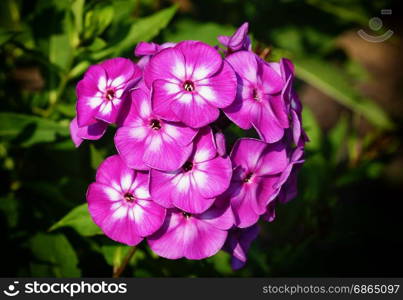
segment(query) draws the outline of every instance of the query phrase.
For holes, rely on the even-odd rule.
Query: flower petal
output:
[[[217,154],[214,138],[212,131],[210,127],[203,127],[199,132],[197,136],[194,141],[195,145],[194,149],[194,153],[192,155],[192,161],[196,163],[201,163],[213,159]]]
[[[181,100],[172,101],[171,105],[171,109],[180,120],[185,124],[193,128],[199,128],[207,125],[211,123],[217,119],[219,115],[219,110],[211,105],[201,97],[196,94],[185,93],[187,94],[182,95],[189,95],[187,101],[185,102]]]
[[[255,212],[255,207],[257,207],[256,200],[257,202],[256,191],[256,187],[253,185],[248,186],[244,184],[233,183],[226,194],[230,195],[231,202],[231,206],[233,210],[235,219],[236,227],[243,228],[251,226],[257,222],[259,218],[259,214]]]
[[[210,78],[208,79],[208,83],[202,83],[204,84],[197,83],[196,89],[199,95],[209,103],[214,106],[221,108],[229,106],[235,99],[237,88],[237,79],[235,73],[230,65],[224,60],[223,66],[219,72]]]
[[[116,57],[118,58],[107,59],[99,65],[104,68],[107,74],[108,78],[108,86],[117,87],[121,86],[127,83],[132,80],[136,77],[141,77],[141,69],[130,60],[122,57]]]
[[[259,175],[267,175],[279,173],[283,172],[286,167],[287,167],[288,161],[286,148],[286,144],[282,142],[278,142],[273,144],[268,144],[262,153],[260,158],[259,165],[255,172]]]
[[[248,81],[249,83],[256,84],[258,83],[258,66],[257,57],[254,53],[247,51],[238,51],[228,56],[226,59],[233,68],[238,75],[244,80]]]
[[[161,51],[153,57],[145,68],[144,74],[144,78],[146,85],[150,88],[152,87],[152,83],[156,80],[161,79],[172,82],[177,82],[185,79],[186,74],[185,67],[185,59],[181,51],[175,48],[168,48]]]
[[[172,203],[177,207],[186,212],[196,214],[201,213],[207,210],[214,202],[214,198],[209,199],[201,195],[200,190],[197,183],[198,178],[191,172],[183,172],[178,174],[173,178],[171,180],[169,184],[171,185],[171,195]]]
[[[70,126],[70,131],[71,137],[76,147],[80,147],[79,146],[83,140],[83,139],[90,140],[96,140],[101,138],[105,132],[107,127],[107,124],[101,121],[95,121],[94,119],[94,123],[87,126],[82,127],[78,127],[77,121],[77,117],[71,121]]]
[[[219,229],[226,230],[230,229],[234,224],[235,222],[234,216],[230,205],[229,200],[225,205],[221,206],[219,206],[215,204],[206,211],[198,216],[199,219],[204,221],[205,222],[210,224]]]
[[[96,182],[111,186],[112,186],[116,189],[124,192],[129,190],[134,180],[135,175],[134,171],[127,167],[122,158],[118,155],[114,155],[105,159],[100,165],[97,170],[96,178]]]
[[[166,120],[173,121],[178,121],[181,119],[172,111],[171,106],[174,101],[180,99],[183,93],[180,89],[179,83],[175,82],[170,82],[166,80],[155,80],[153,83],[152,102],[153,112],[157,115]]]
[[[222,59],[218,51],[209,45],[198,41],[184,41],[177,44],[175,48],[182,52],[185,59],[186,65],[186,79],[195,81],[207,78],[214,74],[221,68],[222,64]]]
[[[185,146],[178,144],[173,138],[166,134],[150,132],[145,142],[143,160],[145,164],[152,168],[160,170],[169,171],[175,170],[181,167],[189,157],[193,149],[193,143],[188,144],[190,145]]]
[[[130,209],[128,214],[131,221],[132,219],[135,234],[144,237],[148,236],[152,234],[158,230],[162,225],[165,218],[166,210],[153,201],[151,200],[143,200],[137,199],[135,205]]]
[[[196,164],[193,174],[194,181],[201,195],[206,198],[212,198],[217,196],[223,193],[229,186],[231,180],[232,172],[232,166],[231,161],[229,157],[223,158],[219,156],[211,160]]]
[[[259,60],[259,80],[263,90],[265,94],[273,94],[277,93],[281,91],[283,87],[285,82],[277,73],[271,66],[262,60]]]
[[[173,202],[173,198],[176,193],[174,192],[176,189],[175,185],[171,182],[175,179],[173,178],[181,171],[164,172],[153,169],[150,170],[150,180],[149,184],[150,190],[151,195],[155,202],[166,208],[170,208],[174,207]]]
[[[133,225],[128,216],[128,211],[127,207],[120,204],[120,195],[117,191],[110,187],[99,183],[94,183],[89,186],[87,193],[88,206],[91,216],[94,221],[103,231],[108,237],[116,241],[132,246],[136,245],[142,241],[142,237],[138,236],[134,231]]]
[[[137,127],[122,127],[118,129],[114,138],[114,142],[118,152],[128,167],[139,170],[149,170],[143,159],[144,152],[145,150],[144,139],[148,134],[148,132],[143,125]]]
[[[190,259],[201,259],[212,256],[220,250],[224,243],[227,235],[226,231],[218,229],[215,227],[194,217],[187,218],[183,216],[182,212],[174,210],[171,210],[168,215],[162,228],[153,235],[147,239],[151,249],[160,256],[171,259],[177,259],[183,257]]]
[[[261,139],[269,143],[273,143],[279,141],[283,137],[284,133],[284,129],[280,125],[268,104],[269,103],[262,103],[259,105],[255,105],[250,112],[250,118],[251,122],[257,131]]]
[[[249,138],[243,138],[237,140],[230,154],[234,167],[238,166],[242,166],[249,171],[253,171],[257,168],[259,160],[267,144],[260,140]]]

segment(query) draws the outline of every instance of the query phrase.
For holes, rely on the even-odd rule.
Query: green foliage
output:
[[[386,235],[399,236],[397,223],[401,216],[390,217],[389,213],[402,210],[393,208],[393,202],[379,192],[385,189],[383,180],[386,163],[400,145],[399,138],[392,130],[399,126],[384,110],[355,87],[370,77],[363,67],[336,46],[337,37],[345,31],[368,25],[368,17],[379,13],[379,8],[387,8],[391,2],[368,3],[364,0],[322,1],[243,1],[239,0],[211,1],[194,0],[186,1],[173,1],[107,0],[41,0],[25,1],[1,0],[0,5],[0,228],[2,234],[2,275],[9,277],[20,276],[72,277],[87,276],[110,276],[123,262],[131,248],[108,239],[90,217],[84,195],[89,184],[94,181],[95,171],[104,158],[117,152],[111,142],[116,129],[111,126],[103,139],[92,143],[85,141],[77,150],[69,138],[69,123],[75,115],[76,96],[75,87],[89,66],[115,56],[123,56],[134,60],[133,49],[139,41],[176,42],[187,39],[200,40],[215,46],[219,35],[229,35],[245,21],[249,21],[255,50],[271,49],[268,60],[276,61],[282,57],[293,58],[298,76],[295,86],[299,92],[308,84],[325,93],[345,109],[333,127],[324,131],[312,107],[303,106],[303,125],[310,139],[306,147],[306,162],[299,172],[299,197],[288,204],[279,206],[275,223],[262,223],[259,239],[252,245],[247,266],[238,272],[231,271],[229,254],[223,251],[204,261],[172,260],[161,259],[149,249],[146,242],[140,244],[123,275],[144,277],[167,276],[207,277],[218,276],[359,276],[370,274],[374,268],[374,255],[386,259],[396,246],[375,247],[373,240],[381,240]],[[239,136],[258,137],[255,130],[244,131],[233,124],[224,129],[228,151]],[[361,132],[361,119],[369,120],[373,126],[370,130]],[[353,268],[366,252],[369,258],[358,268]]]
[[[78,259],[73,248],[65,236],[61,234],[53,235],[38,233],[30,240],[30,246],[35,259],[35,260],[31,265],[32,275],[40,277],[48,276],[49,277],[78,277],[82,274],[77,266],[78,262]]]
[[[70,227],[77,231],[80,235],[85,236],[92,236],[102,234],[101,230],[92,220],[88,210],[88,206],[86,203],[76,207],[72,210],[65,216],[59,221],[53,225],[49,230],[52,231],[64,227]]]
[[[333,67],[325,62],[317,59],[295,59],[297,76],[316,87],[355,112],[362,115],[370,121],[381,128],[388,129],[392,128],[393,126],[392,122],[382,109],[372,101],[361,96],[353,87],[354,82],[349,82],[347,76],[341,71],[335,67]]]
[[[67,124],[61,124],[48,119],[38,117],[30,115],[26,115],[13,113],[0,113],[0,137],[5,140],[17,141],[22,147],[28,147],[34,144],[44,142],[51,142],[55,140],[58,135],[63,136],[69,135],[69,132]]]

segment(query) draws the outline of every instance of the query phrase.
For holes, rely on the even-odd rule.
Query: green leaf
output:
[[[236,29],[230,26],[226,26],[214,23],[203,23],[194,21],[189,19],[185,19],[176,23],[174,30],[168,30],[164,35],[165,40],[168,40],[174,42],[179,42],[183,40],[194,40],[196,39],[211,45],[215,45],[218,44],[217,37],[219,35],[232,35]]]
[[[105,30],[111,23],[114,17],[114,7],[104,3],[99,3],[94,9],[89,11],[85,15],[84,28],[84,39],[90,39],[95,38],[102,34]]]
[[[311,142],[307,143],[306,148],[312,150],[319,150],[320,146],[321,146],[322,134],[320,127],[314,115],[311,110],[307,107],[304,107],[302,113],[303,125],[304,129],[310,140],[310,141]]]
[[[347,116],[343,114],[340,118],[336,125],[329,131],[328,136],[331,148],[331,158],[335,164],[337,162],[341,153],[341,151],[346,145],[346,140],[348,133],[349,125]]]
[[[326,12],[334,15],[340,19],[351,22],[355,22],[364,26],[367,26],[370,16],[364,11],[363,7],[358,6],[358,0],[354,6],[354,1],[344,2],[340,1],[336,4],[331,1],[309,0],[306,2]]]
[[[58,135],[65,136],[69,136],[69,129],[67,124],[60,124],[50,120],[34,116],[20,114],[3,112],[5,113],[0,113],[0,136],[2,139],[9,140],[16,139],[22,146],[27,147],[37,143],[54,141]]]
[[[0,46],[4,44],[10,39],[11,39],[12,36],[15,35],[15,32],[6,30],[4,28],[0,28]]]
[[[73,248],[65,236],[61,234],[57,234],[55,235],[51,234],[37,233],[30,241],[30,247],[34,256],[41,264],[41,265],[50,267],[51,274],[32,274],[35,275],[42,275],[61,277],[81,277],[81,270],[77,267],[78,259]],[[33,271],[35,272],[36,267]]]
[[[368,99],[362,98],[357,90],[352,85],[349,81],[347,76],[342,71],[328,63],[325,62],[318,59],[293,59],[296,66],[296,72],[297,76],[336,100],[356,113],[361,114],[373,124],[383,129],[393,129],[393,124],[386,113],[376,104],[372,100]]]
[[[83,74],[88,68],[91,65],[90,62],[84,60],[79,63],[74,67],[72,69],[69,74],[70,79],[71,78],[74,78],[79,76]]]
[[[17,225],[19,217],[19,203],[15,197],[11,194],[3,198],[2,196],[0,199],[0,212],[3,212],[6,219],[9,227],[13,228]]]
[[[87,204],[85,203],[76,207],[72,210],[64,217],[50,228],[49,231],[52,231],[64,227],[70,227],[77,231],[80,235],[85,236],[92,236],[100,234],[103,234],[101,230],[93,221],[89,213]]]
[[[85,0],[74,0],[74,2],[72,4],[71,8],[74,18],[75,28],[78,33],[81,33],[83,26],[83,16]]]
[[[69,36],[66,34],[58,34],[56,35],[52,35],[50,39],[49,50],[49,58],[50,62],[51,62],[59,67],[63,70],[67,68],[70,62],[72,54],[72,51]]]
[[[93,169],[97,169],[100,164],[104,159],[104,155],[92,144],[90,144],[90,150],[91,162],[91,166]]]
[[[168,8],[162,10],[150,16],[140,19],[133,24],[130,28],[129,32],[123,40],[113,47],[114,49],[114,55],[116,56],[126,50],[135,46],[139,42],[144,41],[148,41],[157,36],[161,29],[165,28],[173,17],[178,7],[174,5]]]
[[[233,272],[232,268],[230,263],[231,257],[228,253],[223,251],[219,251],[217,254],[207,259],[207,261],[213,264],[215,270],[219,273],[223,275],[231,275]]]

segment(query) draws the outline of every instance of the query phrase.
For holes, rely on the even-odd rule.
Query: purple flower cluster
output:
[[[151,249],[160,256],[171,259],[201,259],[212,256],[222,249],[232,254],[232,267],[236,270],[245,264],[249,247],[258,234],[258,219],[273,221],[276,203],[285,203],[296,196],[296,175],[302,163],[304,145],[307,139],[301,125],[301,104],[293,88],[294,70],[292,63],[286,59],[273,63],[267,63],[252,52],[247,22],[231,36],[217,37],[225,49],[215,48],[198,41],[185,41],[160,45],[142,42],[135,48],[135,55],[141,59],[136,63],[124,58],[112,58],[89,68],[77,86],[77,116],[71,123],[71,136],[77,148],[84,139],[95,140],[101,137],[109,124],[116,124],[117,128],[114,141],[118,154],[108,157],[97,170],[96,181],[89,186],[87,196],[90,213],[94,221],[110,239],[129,245],[136,245],[146,238]],[[227,155],[225,137],[221,130],[217,130],[217,121],[221,113],[242,129],[255,129],[261,139],[243,138],[236,141],[231,152]]]

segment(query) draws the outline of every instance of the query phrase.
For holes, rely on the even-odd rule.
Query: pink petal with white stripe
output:
[[[203,127],[211,123],[217,119],[219,115],[219,110],[215,107],[211,105],[198,94],[191,94],[187,93],[182,96],[178,101],[172,101],[171,105],[171,109],[176,116],[185,124],[193,128],[198,128]]]
[[[148,188],[148,173],[134,171],[127,167],[117,154],[106,159],[98,168],[96,182],[91,184],[87,192],[87,197],[90,213],[94,221],[104,232],[110,238],[129,245],[137,245],[144,237],[152,234],[160,228],[163,223],[165,216],[165,209],[160,206],[151,200]]]
[[[235,73],[230,65],[224,60],[221,70],[215,75],[207,79],[205,79],[201,82],[196,82],[196,90],[199,95],[205,100],[209,103],[219,108],[223,108],[228,106],[232,104],[235,99],[237,88],[237,79]]]
[[[144,79],[147,86],[151,88],[154,80],[163,79],[172,82],[176,82],[183,79],[186,75],[185,64],[185,59],[181,51],[175,48],[168,48],[163,50],[154,56],[149,62],[145,69],[144,74]]]
[[[186,69],[186,79],[195,81],[203,79],[211,76],[217,72],[220,68],[222,64],[222,59],[219,53],[212,47],[204,43],[197,41],[184,41],[177,44],[175,48],[182,52],[185,59]]]
[[[201,259],[209,257],[217,253],[222,247],[227,236],[227,231],[219,229],[213,225],[200,219],[198,215],[185,215],[181,211],[173,209],[169,211],[162,228],[152,236],[147,239],[150,247],[154,252],[160,256],[171,259],[177,259],[183,257],[190,259]]]

